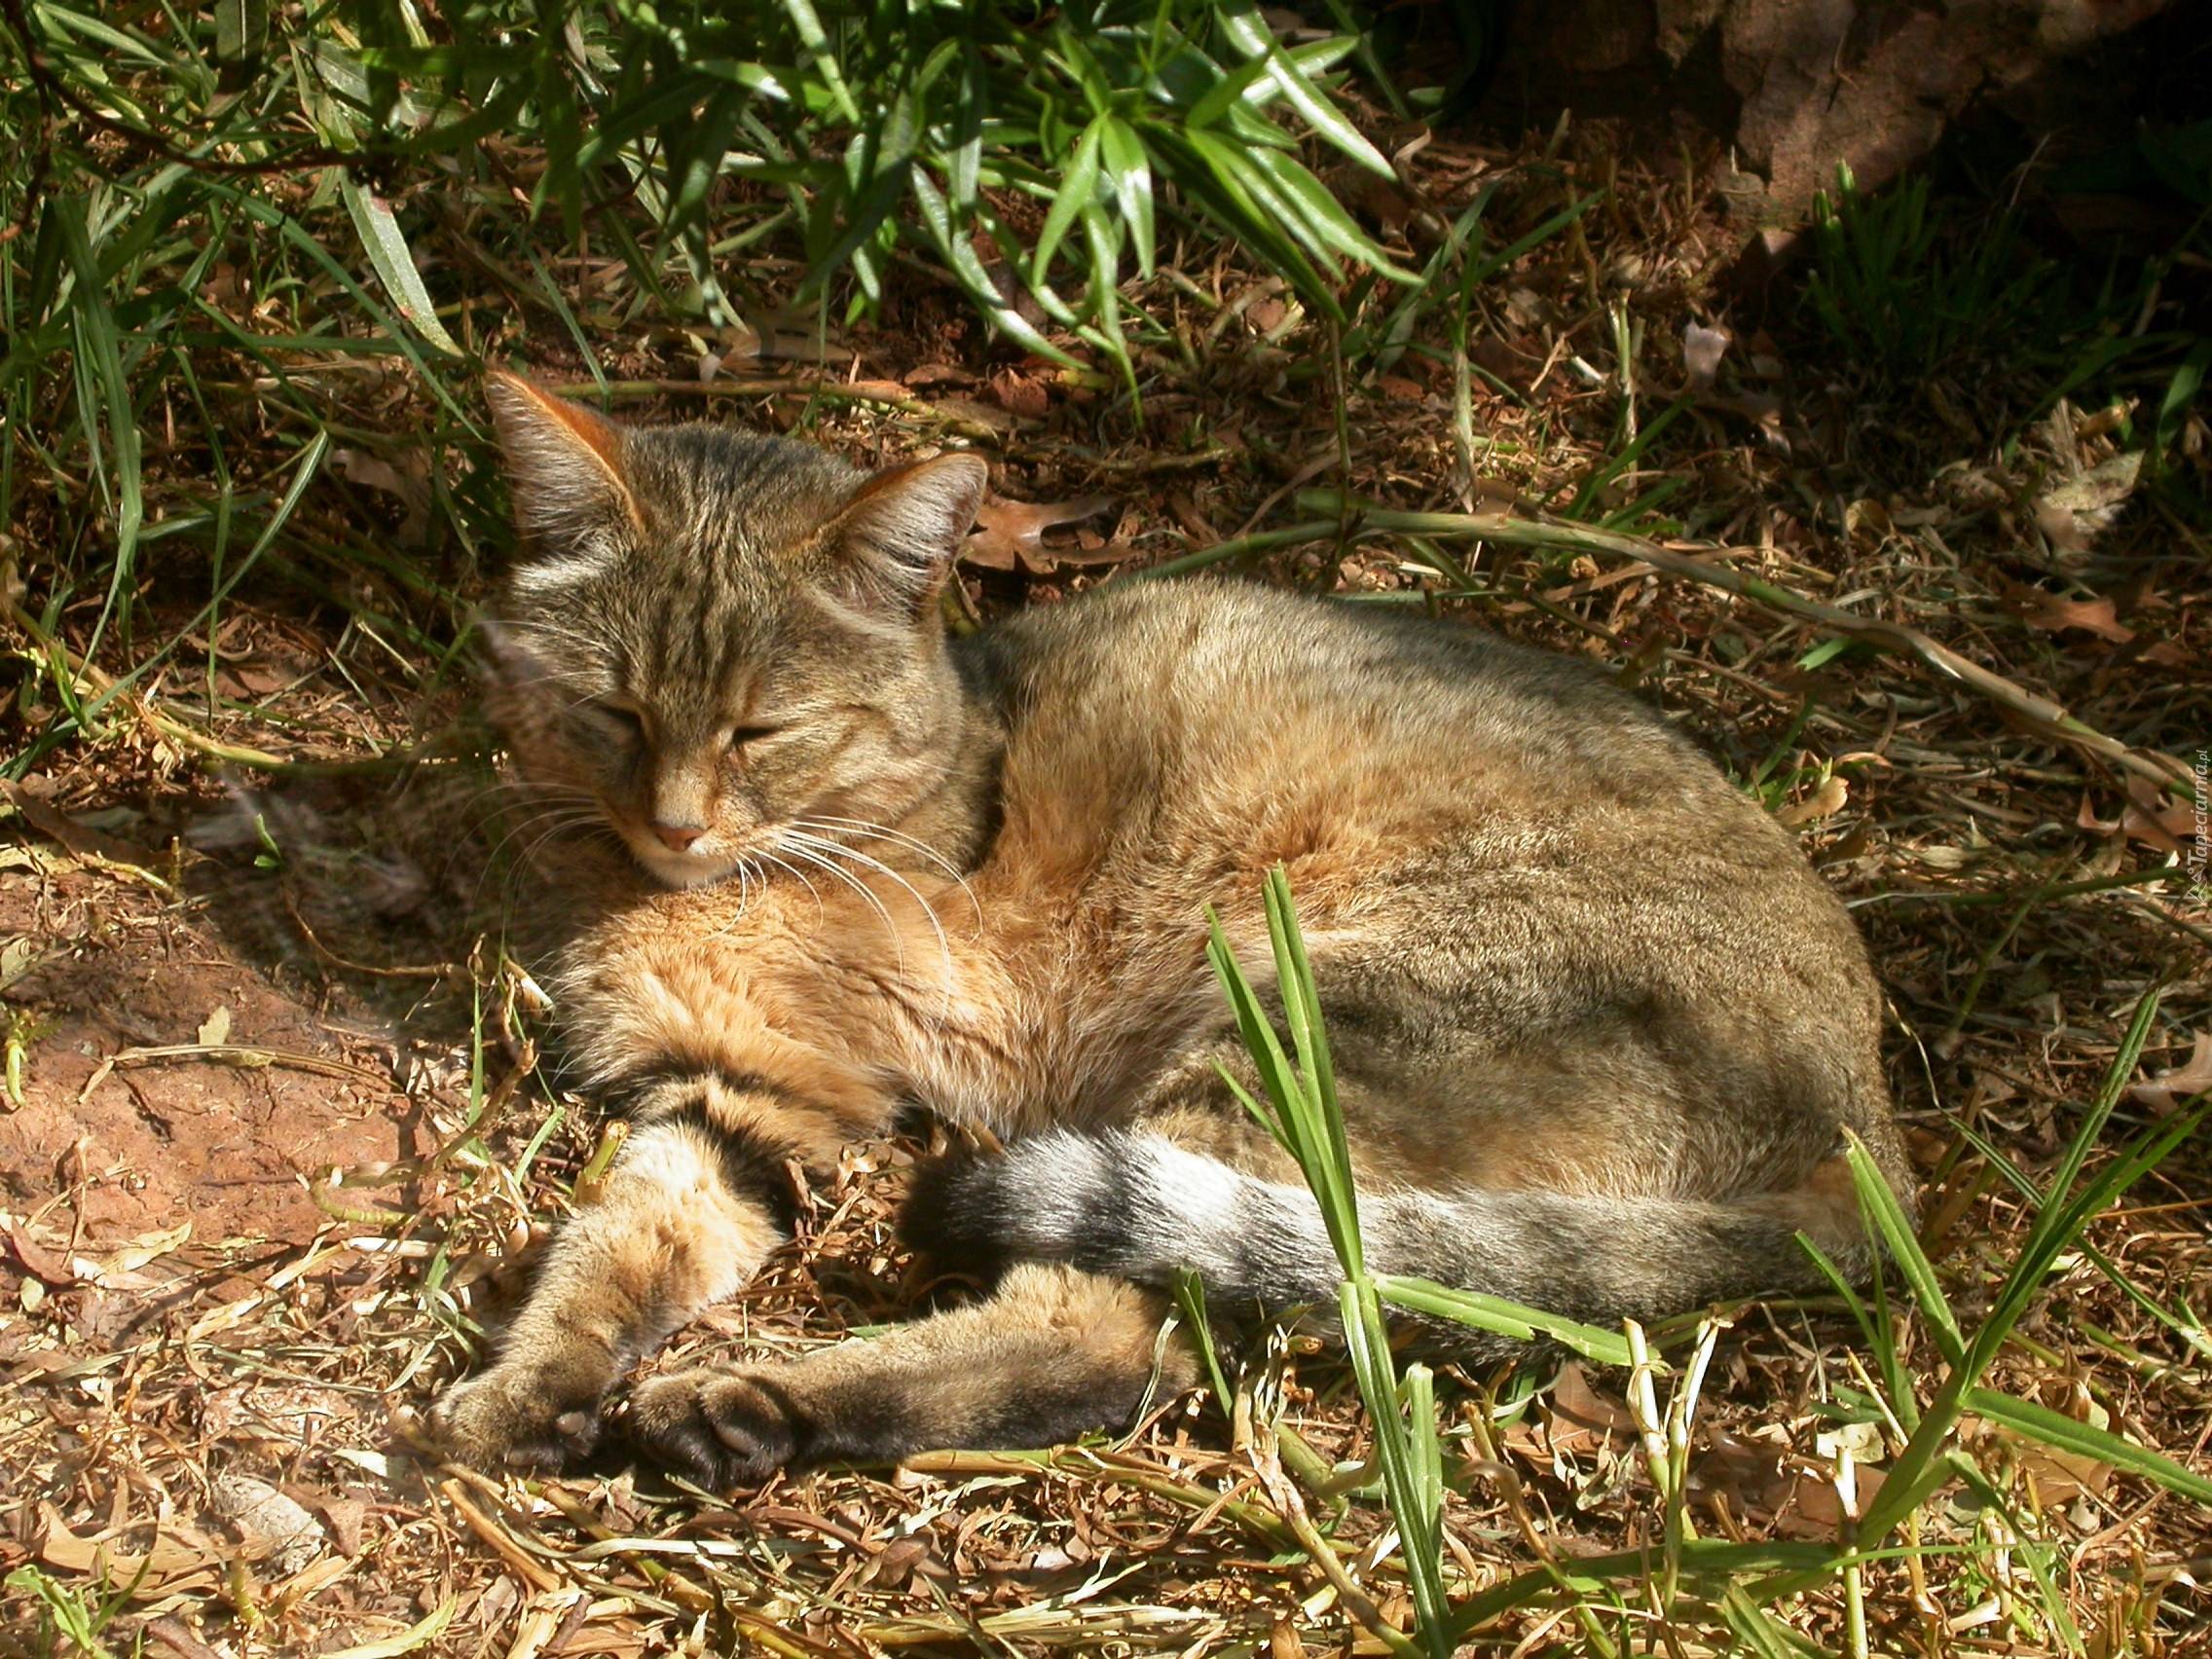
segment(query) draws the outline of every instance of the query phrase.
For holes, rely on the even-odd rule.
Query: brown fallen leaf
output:
[[[229,1471],[213,1480],[209,1493],[216,1512],[239,1529],[245,1538],[244,1551],[252,1561],[272,1560],[280,1575],[288,1576],[301,1570],[322,1551],[323,1533],[317,1522],[297,1500],[264,1481],[239,1471]]]
[[[1042,537],[1048,529],[1091,517],[1113,505],[1111,497],[1088,497],[1067,501],[1040,503],[1000,500],[986,501],[977,512],[977,527],[963,547],[962,560],[975,567],[1004,571],[1025,570],[1041,574],[1061,564],[1099,564],[1119,562],[1135,551],[1125,543],[1108,542],[1091,551],[1074,547],[1047,548]]]
[[[918,389],[940,385],[972,385],[975,378],[970,372],[955,365],[941,362],[929,362],[916,365],[905,372],[902,378],[908,387]]]
[[[1830,817],[1843,809],[1849,800],[1848,784],[1842,777],[1831,775],[1813,794],[1780,809],[1774,815],[1778,823],[1787,828],[1795,828]]]
[[[79,1276],[73,1266],[62,1256],[40,1244],[28,1235],[26,1225],[11,1215],[0,1222],[0,1236],[5,1236],[15,1255],[31,1275],[52,1287],[62,1288],[79,1282]]]
[[[2109,1486],[2114,1470],[2109,1463],[2084,1454],[2064,1451],[1971,1414],[1960,1418],[1958,1432],[1962,1440],[1973,1445],[1992,1440],[2008,1449],[2018,1469],[2034,1482],[2037,1499],[2042,1506],[2070,1503],[2083,1494],[2101,1494]],[[2109,1413],[2090,1400],[2086,1404],[2085,1427],[2107,1433],[2111,1427]]]
[[[940,413],[997,431],[1011,430],[1014,424],[1013,416],[1003,407],[976,399],[957,396],[944,396],[936,400],[936,407]]]
[[[151,868],[158,861],[158,855],[129,841],[80,824],[21,784],[0,780],[0,793],[34,828],[79,858],[91,858],[110,863]]]
[[[1800,1539],[1833,1540],[1845,1522],[1844,1507],[1832,1476],[1824,1471],[1803,1470],[1793,1474],[1791,1488],[1776,1507],[1776,1530],[1783,1536]],[[1859,1464],[1854,1467],[1857,1510],[1862,1515],[1886,1480],[1886,1470],[1874,1465]]]
[[[2133,642],[2136,631],[2118,620],[2114,600],[2106,596],[2086,601],[2070,601],[2032,588],[2019,595],[2021,619],[2030,626],[2055,633],[2075,630],[2087,632],[2112,643],[2123,645]]]
[[[139,1601],[158,1600],[187,1588],[211,1588],[220,1578],[226,1558],[210,1545],[202,1547],[157,1532],[145,1557],[133,1556],[112,1547],[103,1539],[81,1536],[70,1530],[55,1506],[42,1499],[38,1507],[39,1518],[33,1537],[32,1554],[42,1565],[61,1571],[101,1575],[103,1582]]]
[[[2167,855],[2186,857],[2196,829],[2194,805],[2166,794],[2148,779],[2130,778],[2127,790],[2128,797],[2116,821],[2099,820],[2085,794],[2077,813],[2077,827],[2103,835],[2121,835]]]
[[[2130,1100],[2149,1109],[2157,1116],[2168,1116],[2191,1098],[2212,1088],[2212,1029],[2194,1033],[2191,1055],[2181,1066],[2164,1070],[2148,1080],[2131,1085],[2127,1092]]]
[[[427,452],[417,448],[402,454],[399,465],[360,450],[339,449],[332,457],[348,481],[396,497],[403,507],[403,518],[395,538],[400,546],[420,546],[427,534],[431,504]]]
[[[2084,1494],[2101,1495],[2110,1485],[2113,1473],[2112,1465],[2086,1456],[2032,1444],[2021,1449],[2018,1459],[2021,1470],[2034,1482],[2037,1498],[2042,1506],[2070,1503]]]
[[[1050,411],[1050,397],[1045,385],[1008,368],[993,375],[988,383],[991,393],[1004,408],[1015,415],[1031,419],[1040,419]]]
[[[1564,1365],[1550,1394],[1547,1430],[1552,1448],[1561,1451],[1594,1450],[1611,1443],[1630,1445],[1636,1434],[1635,1419],[1623,1403],[1595,1389],[1578,1361]]]

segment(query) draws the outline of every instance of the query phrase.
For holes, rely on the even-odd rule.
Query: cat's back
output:
[[[1235,793],[1239,780],[1265,795],[1333,778],[1379,776],[1398,800],[1431,810],[1431,792],[1468,811],[1505,809],[1533,819],[1604,803],[1647,813],[1761,820],[1693,746],[1592,665],[1558,653],[1530,649],[1466,624],[1227,580],[1137,581],[1069,604],[1026,609],[971,642],[1005,709],[1015,760],[1057,768],[1078,762],[1122,773],[1127,790],[1180,787]]]

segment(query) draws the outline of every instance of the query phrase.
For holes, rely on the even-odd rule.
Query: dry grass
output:
[[[17,498],[18,730],[182,642],[21,785],[0,893],[21,1104],[0,1102],[0,1654],[69,1651],[64,1604],[88,1609],[106,1652],[427,1654],[1374,1651],[1338,1580],[1399,1625],[1411,1617],[1384,1510],[1360,1468],[1368,1434],[1341,1360],[1309,1350],[1252,1352],[1234,1400],[1169,1401],[1128,1441],[1030,1456],[964,1452],[785,1480],[728,1505],[619,1467],[570,1480],[502,1485],[437,1464],[412,1427],[600,1145],[601,1124],[536,1058],[543,1017],[496,929],[516,894],[454,846],[474,784],[304,773],[446,731],[462,695],[438,647],[498,565],[452,504],[480,502],[481,440],[430,416],[424,387],[374,360],[300,351],[289,360],[337,444],[256,575],[208,620],[204,559],[149,542],[140,627],[80,663],[96,603],[44,612],[54,574],[31,550],[74,546],[86,498]],[[639,323],[592,340],[623,412],[794,424],[866,458],[971,439],[1001,456],[1000,496],[1037,503],[1110,498],[1036,572],[975,571],[963,597],[981,615],[1245,537],[1262,575],[1445,611],[1629,668],[1793,824],[1865,927],[1893,1002],[1893,1081],[1929,1183],[1927,1238],[1955,1304],[1973,1310],[2030,1215],[1961,1126],[2041,1175],[2076,1122],[2142,992],[2166,987],[2144,1076],[2186,1068],[2212,1031],[2212,903],[2182,867],[2188,829],[2138,774],[1905,654],[1853,648],[1808,662],[1833,628],[1627,559],[1375,532],[1346,501],[1445,512],[1571,501],[1684,388],[1683,327],[1715,320],[1729,240],[1680,172],[1644,172],[1585,130],[1547,155],[1435,140],[1406,162],[1413,191],[1361,205],[1415,265],[1486,187],[1493,248],[1600,190],[1580,219],[1476,285],[1465,324],[1442,302],[1416,313],[1411,353],[1340,377],[1326,331],[1227,248],[1189,243],[1139,296],[1161,323],[1141,428],[1102,377],[1071,377],[986,346],[955,296],[908,271],[880,325],[826,332],[826,361],[740,363],[737,342]],[[1594,519],[1672,492],[1631,526],[1741,577],[1929,637],[2137,754],[2181,756],[2212,737],[2212,597],[2201,532],[2146,490],[2082,548],[2038,522],[2035,500],[2117,453],[2106,414],[2068,403],[2023,423],[2020,387],[1990,372],[1875,397],[1781,298],[1737,308],[1724,377],[1585,501]],[[2212,1651],[2207,1512],[2124,1473],[1979,1427],[1968,1438],[1993,1489],[1944,1488],[1860,1584],[1873,1651],[2044,1652],[2068,1636],[2097,1654]],[[2206,1471],[2212,1345],[2144,1307],[2187,1312],[2212,1267],[2207,1153],[2184,1146],[2086,1234],[2139,1296],[2074,1254],[1998,1363],[2001,1385]],[[1536,1364],[1450,1391],[1446,1571],[1456,1596],[1601,1552],[1658,1548],[1663,1524],[1623,1376]],[[1833,1542],[1892,1454],[1836,1309],[1766,1305],[1728,1313],[1694,1415],[1688,1507],[1709,1537]],[[813,1190],[801,1241],[674,1351],[793,1351],[895,1317],[915,1294],[887,1227],[911,1144],[859,1147]],[[1470,1639],[1482,1652],[1714,1651],[1721,1617],[1677,1623],[1656,1589],[1583,1588],[1503,1613]],[[240,491],[282,492],[308,433],[255,424],[258,364],[211,343],[195,359],[236,422],[226,462]],[[205,498],[206,456],[165,440],[158,399],[146,434],[148,524]],[[241,823],[224,768],[253,781],[281,869],[255,868],[255,834],[209,853],[179,837],[211,815]],[[1778,1609],[1813,1652],[1847,1647],[1853,1598],[1834,1581]],[[586,380],[559,331],[518,321],[484,350]],[[2191,415],[2169,463],[2201,490],[2207,434]],[[2122,1103],[2115,1136],[2173,1107],[2146,1087]],[[1320,520],[1355,534],[1268,547],[1268,533]],[[1638,329],[1626,407],[1613,310]]]

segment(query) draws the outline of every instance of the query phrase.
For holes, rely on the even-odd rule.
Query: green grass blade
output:
[[[1098,183],[1105,124],[1111,117],[1101,116],[1094,118],[1080,137],[1039,235],[1030,265],[1032,284],[1041,286],[1046,282],[1052,259],[1082,211],[1090,205]]]
[[[1902,1273],[1913,1298],[1945,1358],[1955,1365],[1963,1361],[1967,1346],[1955,1314],[1941,1289],[1938,1274],[1918,1242],[1917,1235],[1887,1180],[1862,1141],[1846,1129],[1849,1140],[1846,1155],[1864,1217]]]
[[[1239,3],[1217,14],[1223,30],[1235,45],[1250,56],[1265,61],[1276,87],[1315,132],[1356,163],[1388,179],[1396,176],[1388,161],[1352,125],[1281,48],[1253,6]]]
[[[400,314],[435,349],[457,358],[464,354],[442,324],[390,205],[356,183],[349,173],[339,173],[339,188],[368,259]]]
[[[1633,1357],[1623,1334],[1585,1324],[1504,1299],[1452,1288],[1424,1278],[1382,1274],[1375,1277],[1376,1290],[1386,1301],[1415,1311],[1526,1343],[1548,1337],[1594,1362],[1622,1366],[1630,1364]]]
[[[2141,1477],[2201,1504],[2212,1505],[2212,1481],[2161,1455],[2036,1403],[1991,1389],[1975,1387],[1967,1390],[1963,1401],[1969,1410],[2055,1450],[2098,1460]]]
[[[1101,130],[1101,161],[1118,208],[1128,229],[1140,275],[1149,280],[1155,275],[1156,247],[1154,190],[1151,163],[1134,127],[1109,114]]]
[[[119,328],[105,297],[106,284],[88,234],[84,203],[55,199],[49,204],[73,279],[70,297],[73,332],[79,348],[80,418],[95,469],[99,460],[96,437],[102,413],[84,392],[96,386],[114,461],[114,478],[110,494],[116,517],[115,549],[106,595],[87,654],[94,652],[130,581],[144,511],[138,424],[122,358]]]
[[[858,126],[864,120],[843,75],[828,35],[811,0],[783,0],[784,9],[838,111],[848,123]]]

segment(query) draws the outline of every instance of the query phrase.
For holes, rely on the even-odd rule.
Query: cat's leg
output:
[[[628,1407],[630,1432],[653,1457],[703,1487],[719,1492],[758,1483],[780,1468],[836,1461],[886,1463],[920,1451],[955,1447],[1038,1448],[1130,1422],[1150,1398],[1168,1399],[1197,1380],[1197,1356],[1183,1333],[1165,1326],[1166,1298],[1127,1283],[1056,1265],[1023,1264],[1011,1269],[985,1301],[905,1324],[874,1339],[851,1340],[781,1365],[689,1370],[650,1380],[636,1388]]]
[[[559,1229],[525,1304],[502,1339],[495,1364],[448,1391],[433,1411],[433,1428],[453,1453],[479,1466],[556,1467],[590,1451],[601,1435],[601,1403],[630,1367],[699,1310],[737,1292],[785,1235],[773,1187],[788,1142],[789,1103],[731,1079],[692,1077],[662,1080],[643,1090],[633,1111],[633,1127],[600,1197]]]

